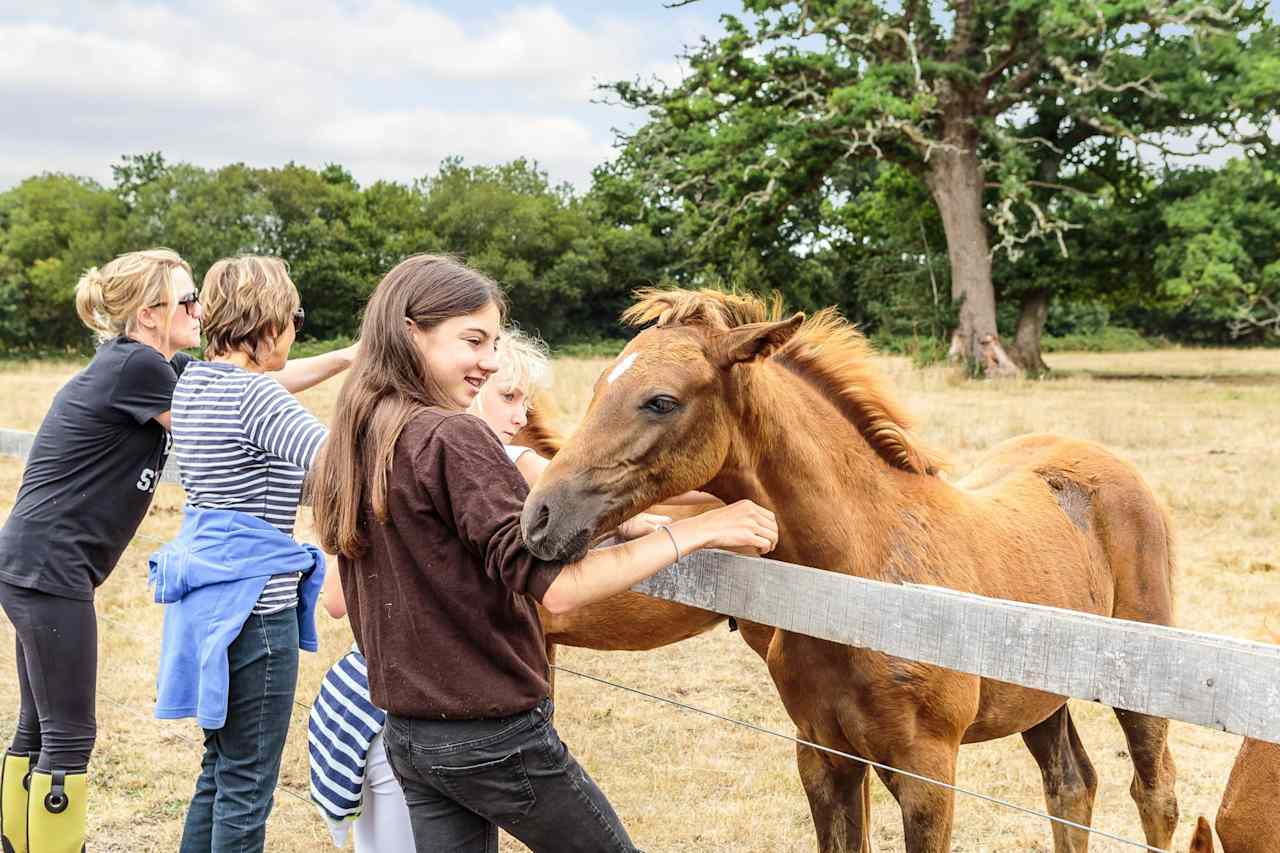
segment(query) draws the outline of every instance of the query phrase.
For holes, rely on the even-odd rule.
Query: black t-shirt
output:
[[[0,532],[0,580],[55,595],[88,600],[113,569],[146,514],[169,451],[169,435],[153,418],[169,410],[178,375],[193,358],[181,352],[170,363],[156,349],[123,336],[102,343],[91,363],[60,389],[34,440],[13,509]]]

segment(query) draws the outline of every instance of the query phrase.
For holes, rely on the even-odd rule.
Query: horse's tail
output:
[[[863,815],[861,849],[862,853],[872,853],[870,828],[871,816],[871,783],[872,773],[868,772],[863,775],[863,780],[861,788],[862,808]]]
[[[1166,549],[1166,567],[1168,586],[1171,595],[1176,603],[1176,588],[1178,556],[1177,550],[1178,544],[1171,521],[1169,509],[1160,501],[1159,508],[1163,526]]]
[[[528,419],[526,424],[513,439],[512,443],[532,449],[541,456],[548,459],[553,458],[563,446],[564,438],[551,424],[552,416],[548,410],[555,406],[554,400],[548,394],[540,394],[535,397],[533,405],[528,411]]]

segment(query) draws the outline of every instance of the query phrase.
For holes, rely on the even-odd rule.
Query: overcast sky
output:
[[[445,156],[460,155],[470,164],[505,162],[519,156],[533,157],[556,179],[587,187],[592,167],[612,156],[613,126],[635,127],[638,113],[597,103],[596,83],[641,76],[676,77],[683,46],[720,33],[719,14],[742,8],[738,0],[705,0],[684,8],[667,10],[660,0],[555,0],[515,4],[502,0],[258,0],[124,0],[0,0],[0,189],[41,171],[62,171],[110,181],[110,167],[124,154],[161,150],[169,160],[216,166],[239,161],[267,167],[293,161],[317,167],[332,161],[348,167],[363,184],[379,179],[407,180],[433,173]]]
[[[110,180],[110,167],[122,154],[161,150],[168,159],[213,166],[239,161],[257,165],[341,163],[365,183],[381,178],[407,180],[434,172],[443,158],[456,154],[472,164],[504,162],[519,156],[534,157],[556,179],[587,186],[591,168],[611,156],[612,126],[635,125],[637,113],[596,103],[596,83],[642,75],[678,73],[677,55],[702,35],[719,33],[718,14],[741,5],[730,0],[707,0],[685,9],[665,9],[660,0],[566,0],[516,4],[494,0],[330,0],[159,2],[18,2],[0,0],[0,188],[42,171],[61,171]]]

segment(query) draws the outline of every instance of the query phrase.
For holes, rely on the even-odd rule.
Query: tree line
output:
[[[159,152],[124,157],[114,168],[110,185],[71,175],[47,174],[32,177],[0,195],[0,346],[7,350],[77,348],[88,342],[72,307],[72,287],[82,271],[127,250],[151,246],[171,247],[191,263],[198,279],[217,258],[243,253],[271,254],[286,258],[308,313],[307,335],[326,338],[356,334],[363,305],[380,277],[403,257],[418,252],[457,253],[501,282],[511,298],[514,320],[558,343],[606,334],[633,287],[662,280],[663,245],[642,230],[610,224],[591,195],[578,196],[523,159],[497,167],[467,167],[455,160],[446,161],[435,176],[408,184],[382,181],[362,186],[341,166],[258,168],[235,164],[213,169],[166,161]]]
[[[213,169],[166,161],[158,152],[122,158],[109,185],[62,173],[35,176],[0,194],[0,348],[8,352],[85,349],[90,342],[72,307],[72,287],[83,270],[137,247],[164,245],[179,251],[200,275],[217,258],[250,251],[286,258],[308,311],[307,334],[323,338],[355,335],[364,302],[382,274],[408,253],[457,253],[501,282],[511,298],[513,320],[556,345],[621,337],[616,321],[635,287],[657,284],[732,286],[764,293],[779,290],[791,305],[810,310],[834,304],[874,335],[942,349],[956,322],[944,224],[923,180],[895,164],[866,160],[828,195],[796,200],[784,218],[762,220],[706,238],[702,211],[654,197],[650,184],[622,158],[599,168],[585,192],[555,183],[525,159],[492,168],[447,160],[434,176],[410,183],[380,181],[363,187],[341,166],[256,168],[235,164]],[[992,273],[1002,299],[998,322],[1009,340],[1019,333],[1018,293],[1045,293],[1042,321],[1050,334],[1091,333],[1111,324],[1191,343],[1275,342],[1280,291],[1280,160],[1252,158],[1229,161],[1224,167],[1157,172],[1133,164],[1067,201],[1078,226],[1064,233],[1065,256],[1055,241],[1028,245],[1017,260],[997,254]]]

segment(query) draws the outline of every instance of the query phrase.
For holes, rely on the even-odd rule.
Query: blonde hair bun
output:
[[[122,254],[100,268],[92,266],[82,274],[75,288],[75,302],[77,313],[84,324],[102,341],[132,332],[137,311],[143,307],[170,304],[174,297],[171,271],[181,268],[191,275],[191,268],[177,253],[164,247]]]

